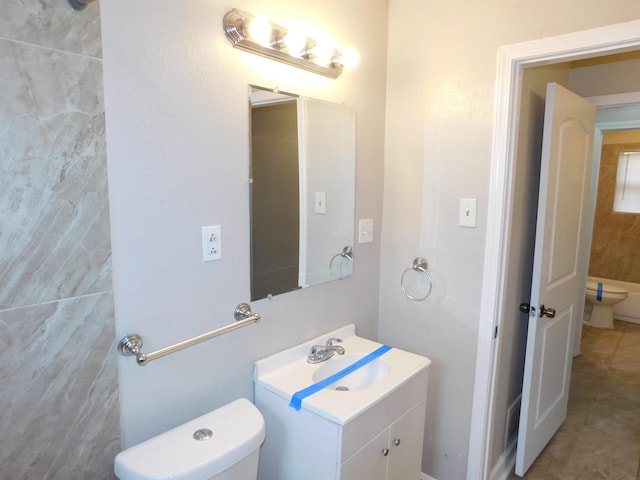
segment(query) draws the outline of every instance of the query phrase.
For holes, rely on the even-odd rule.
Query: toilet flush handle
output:
[[[545,307],[543,303],[540,307],[540,317],[545,316],[549,318],[554,318],[556,314],[556,310],[555,309],[550,307]]]

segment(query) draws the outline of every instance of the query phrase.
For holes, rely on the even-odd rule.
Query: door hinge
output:
[[[498,327],[497,324],[494,328],[494,333],[493,338],[496,339],[498,335]]]

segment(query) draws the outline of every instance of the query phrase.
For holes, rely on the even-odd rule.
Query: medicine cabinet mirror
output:
[[[355,179],[355,110],[348,106],[279,92],[250,85],[249,94],[250,126],[250,159],[251,297],[252,301],[346,277],[352,274],[353,258]]]

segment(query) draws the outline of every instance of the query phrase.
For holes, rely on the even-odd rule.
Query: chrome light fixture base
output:
[[[289,32],[287,28],[269,22],[271,30],[269,45],[264,45],[252,38],[249,32],[249,26],[251,22],[257,20],[257,17],[245,12],[235,9],[224,15],[223,24],[225,35],[233,47],[293,66],[318,74],[335,79],[343,72],[343,66],[339,61],[340,54],[336,49],[328,65],[323,65],[314,60],[316,56],[312,53],[318,42],[311,38],[305,36],[305,44],[300,52],[290,52],[286,44],[286,37]]]

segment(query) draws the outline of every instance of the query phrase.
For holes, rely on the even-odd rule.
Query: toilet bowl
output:
[[[586,287],[586,296],[587,302],[593,306],[590,323],[592,327],[614,329],[613,312],[613,305],[626,299],[628,295],[628,291],[622,288],[611,285],[606,283],[588,279]]]
[[[183,480],[256,480],[258,468],[259,450],[265,436],[264,420],[260,412],[249,400],[242,398],[119,453],[114,462],[114,472],[120,480],[158,480],[162,479]]]

